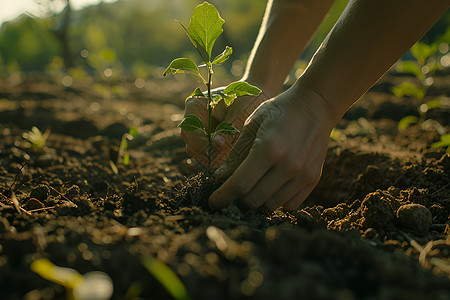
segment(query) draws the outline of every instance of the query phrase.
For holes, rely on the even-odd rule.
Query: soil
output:
[[[30,264],[39,258],[47,258],[57,266],[73,268],[82,274],[92,271],[101,271],[111,276],[114,286],[113,299],[171,299],[169,292],[143,265],[142,258],[153,257],[171,268],[182,281],[191,299],[450,299],[450,156],[445,154],[445,149],[433,149],[430,145],[440,139],[434,126],[425,129],[416,124],[399,133],[396,122],[402,117],[415,112],[416,103],[411,99],[398,99],[389,93],[389,87],[403,79],[391,74],[386,76],[351,109],[339,125],[341,137],[330,143],[321,181],[305,203],[295,211],[262,212],[250,210],[238,203],[217,212],[210,211],[192,191],[206,198],[211,189],[202,187],[200,176],[201,167],[187,156],[176,125],[182,117],[184,92],[192,89],[192,82],[151,79],[143,90],[136,88],[132,81],[115,82],[121,93],[106,99],[88,83],[76,83],[68,89],[46,77],[33,76],[16,85],[2,83],[0,90],[0,299],[63,299],[67,296],[62,286],[42,278],[30,269]],[[130,161],[129,165],[117,164],[118,174],[113,173],[110,161],[116,162],[121,137],[132,126],[138,127],[139,134],[129,145]],[[34,126],[41,130],[52,129],[44,148],[31,150],[22,135]],[[430,112],[429,117],[450,130],[450,110],[444,108]],[[430,93],[448,95],[449,75],[437,78]],[[16,206],[11,202],[15,194]]]

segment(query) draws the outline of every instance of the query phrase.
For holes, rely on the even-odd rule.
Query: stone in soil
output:
[[[432,223],[432,215],[430,211],[424,206],[419,204],[405,204],[398,209],[397,214],[397,219],[399,226],[412,230],[419,232],[424,233],[428,232],[429,228]]]

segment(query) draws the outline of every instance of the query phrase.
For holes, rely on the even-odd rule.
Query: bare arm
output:
[[[334,0],[269,0],[267,4],[266,11],[254,46],[249,58],[243,79],[261,87],[268,96],[272,97],[278,94],[281,90],[281,86],[287,75],[291,70],[295,61],[300,55],[325,16]]]
[[[418,39],[423,35],[447,8],[448,0],[425,1],[421,0],[350,0],[345,10],[317,52],[304,73],[291,88],[274,98],[263,103],[247,121],[239,138],[230,153],[226,163],[216,171],[216,176],[226,179],[223,185],[210,196],[209,203],[212,208],[223,208],[239,198],[251,208],[263,206],[272,210],[282,206],[288,209],[293,209],[299,206],[307,197],[319,180],[331,130],[350,106]]]
[[[347,109],[371,87],[438,19],[448,7],[450,1],[444,0],[423,1],[419,0],[350,0],[345,10],[318,50],[304,73],[295,85],[308,87],[321,95],[333,110],[333,118],[336,124]]]
[[[243,79],[261,88],[264,93],[257,97],[240,97],[227,109],[222,101],[213,111],[213,124],[217,124],[223,121],[232,122],[236,128],[242,129],[244,122],[253,111],[264,101],[278,94],[287,75],[292,68],[293,64],[303,50],[330,7],[332,0],[269,0],[258,36],[248,61]],[[189,155],[206,164],[208,160],[205,152],[207,148],[207,142],[201,132],[189,132],[182,131],[181,135],[186,144],[186,150]],[[213,142],[214,150],[212,164],[216,168],[224,162],[234,142],[232,138],[217,135]],[[206,105],[202,102],[206,99],[191,99],[186,104],[185,115],[192,114],[199,116],[205,121],[207,116]]]

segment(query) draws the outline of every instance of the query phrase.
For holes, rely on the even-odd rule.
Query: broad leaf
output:
[[[177,21],[182,27],[186,33],[192,43],[195,47],[199,53],[199,54],[205,63],[208,62],[210,57],[208,55],[205,48],[200,45],[191,35],[187,28],[179,21],[177,19]]]
[[[401,119],[398,124],[398,128],[399,130],[403,130],[407,128],[410,124],[415,124],[419,122],[419,118],[415,116],[410,115]]]
[[[224,122],[222,122],[216,126],[216,128],[214,132],[214,134],[221,133],[233,136],[235,133],[239,133],[239,130],[235,128],[233,124],[228,122],[222,121]]]
[[[224,100],[225,95],[224,95],[220,93],[218,94],[212,94],[212,102],[210,104],[212,107],[213,109],[223,98]]]
[[[227,106],[231,105],[237,97],[235,94],[230,94],[232,95],[226,95],[223,99],[226,105]]]
[[[260,88],[255,87],[244,81],[237,81],[239,82],[234,82],[230,84],[225,88],[223,92],[227,97],[224,98],[225,103],[227,106],[231,105],[235,98],[242,96],[251,95],[255,95],[255,96],[259,95],[261,92]]]
[[[226,46],[226,49],[213,60],[212,64],[221,64],[227,60],[232,53],[232,48],[228,46]]]
[[[191,98],[195,98],[206,97],[203,93],[200,88],[196,88],[192,94],[187,98],[186,97],[186,101]]]
[[[425,89],[417,87],[417,86],[409,82],[403,82],[402,84],[393,87],[392,90],[395,96],[399,97],[408,96],[417,98],[418,100],[422,100],[424,97],[426,92]]]
[[[188,132],[191,132],[198,129],[207,134],[207,133],[202,121],[196,116],[194,115],[189,115],[185,116],[181,123],[177,126]]]
[[[164,72],[162,76],[166,76],[169,73],[175,74],[178,73],[187,73],[185,72],[191,73],[197,75],[199,75],[199,70],[197,66],[192,60],[185,58],[178,58],[174,60],[173,60]]]
[[[211,106],[214,108],[220,101],[224,100],[224,101],[226,105],[227,106],[231,105],[236,98],[236,95],[234,94],[229,95],[225,95],[221,89],[220,91],[214,92],[212,92],[212,99]]]
[[[212,49],[215,42],[220,35],[223,31],[222,26],[225,22],[220,16],[216,8],[212,5],[206,2],[202,3],[204,4],[199,5],[195,8],[191,18],[188,30],[190,37],[194,42],[194,45],[198,48],[201,55],[203,59],[206,63],[210,61]],[[202,54],[203,50],[207,53],[206,58],[204,53]]]

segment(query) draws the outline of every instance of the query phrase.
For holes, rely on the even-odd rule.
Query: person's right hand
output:
[[[223,121],[231,122],[241,132],[245,121],[261,103],[269,98],[263,92],[258,96],[246,96],[238,98],[227,108],[222,100],[213,110],[212,115],[211,128],[214,129],[217,125]],[[204,133],[199,130],[188,132],[182,130],[181,135],[186,145],[186,152],[192,157],[196,159],[204,165],[208,164],[207,152],[208,150],[208,141]],[[211,167],[216,168],[224,163],[231,149],[240,134],[238,133],[233,137],[226,135],[218,134],[214,139],[212,144]],[[201,119],[206,127],[208,118],[207,105],[207,98],[192,98],[186,101],[185,111],[185,115],[195,115]]]
[[[319,180],[328,145],[330,133],[336,121],[337,117],[322,97],[313,91],[305,87],[294,86],[278,96],[263,103],[247,121],[239,138],[231,151],[227,160],[216,172],[216,177],[227,180],[210,196],[209,205],[212,209],[224,208],[236,200],[242,201],[251,208],[255,209],[261,206],[271,210],[282,206],[287,209],[294,209],[302,203],[317,184]]]

